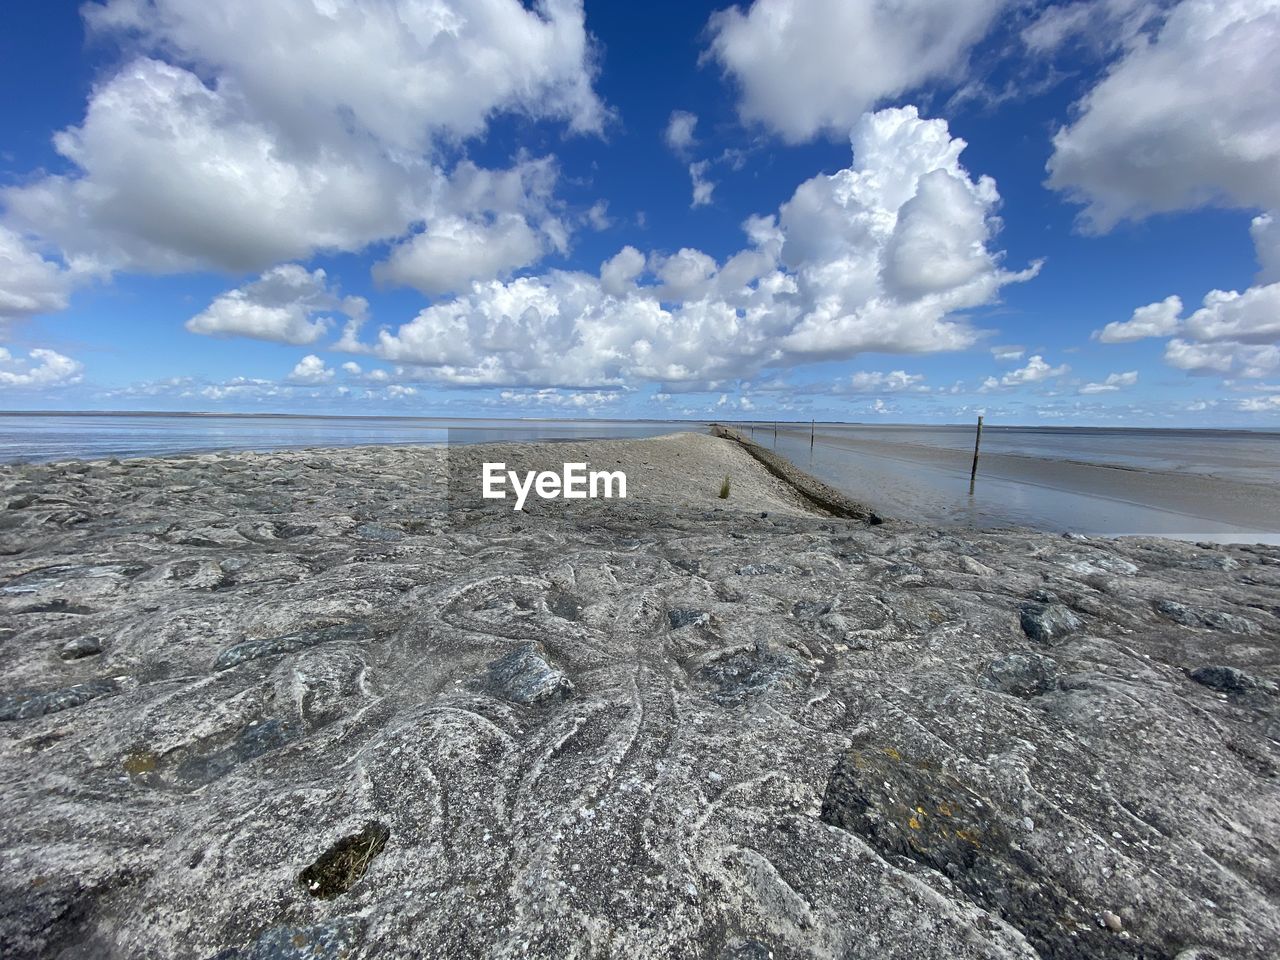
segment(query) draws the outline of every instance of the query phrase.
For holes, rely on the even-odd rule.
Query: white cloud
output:
[[[1259,279],[1264,282],[1280,282],[1280,221],[1273,214],[1263,214],[1254,218],[1251,223],[1251,236],[1253,240],[1257,257],[1261,270]]]
[[[688,168],[692,184],[692,193],[691,208],[707,205],[711,203],[713,192],[716,184],[707,178],[707,173],[710,167],[710,162],[705,160],[691,163]]]
[[[860,394],[875,393],[890,393],[908,391],[924,392],[929,388],[922,386],[925,376],[917,374],[909,374],[902,370],[896,370],[891,372],[861,371],[853,374],[846,383],[837,384],[836,391]]]
[[[562,118],[581,131],[599,129],[604,110],[591,89],[592,59],[581,0],[545,0],[532,9],[515,0],[387,0],[374,4],[351,0],[218,0],[111,0],[85,8],[86,21],[98,33],[136,37],[152,48],[174,51],[181,59],[220,73],[260,104],[265,117],[285,128],[299,126],[312,137],[349,119],[369,135],[398,150],[422,152],[437,131],[458,138],[479,134],[494,111],[509,110],[532,116]]]
[[[539,390],[531,391],[505,390],[500,392],[498,399],[502,404],[518,406],[524,408],[532,405],[591,410],[617,402],[622,397],[621,393],[614,391],[585,391],[563,392],[554,388],[544,388]]]
[[[1001,345],[990,348],[993,356],[997,361],[1006,362],[1011,362],[1019,360],[1025,355],[1025,348],[1017,345]]]
[[[1095,331],[1095,337],[1105,343],[1117,343],[1134,341],[1145,338],[1171,335],[1179,329],[1183,304],[1178,296],[1170,296],[1164,300],[1138,308],[1133,313],[1129,321],[1108,323],[1101,331]]]
[[[984,392],[1000,388],[1010,388],[1043,381],[1065,375],[1070,369],[1069,365],[1063,364],[1055,367],[1046,362],[1041,355],[1037,354],[1030,357],[1024,367],[1011,371],[1000,378],[990,377],[985,380],[980,390]]]
[[[336,289],[327,286],[325,272],[320,269],[311,272],[295,264],[286,264],[269,269],[258,279],[242,287],[220,295],[203,311],[186,322],[186,329],[193,333],[222,337],[237,336],[297,345],[311,344],[322,338],[332,325],[330,317],[323,315],[333,311],[341,311],[356,325],[364,320],[368,304],[360,297],[341,298]]]
[[[1184,327],[1185,334],[1196,341],[1232,341],[1244,344],[1264,344],[1280,340],[1280,283],[1250,288],[1244,292],[1213,290],[1205,297],[1201,308],[1186,319]]]
[[[1213,290],[1205,296],[1201,307],[1185,319],[1181,318],[1183,305],[1177,296],[1137,309],[1129,322],[1108,324],[1097,336],[1105,342],[1125,342],[1146,337],[1178,335],[1165,344],[1164,359],[1170,365],[1194,374],[1215,374],[1254,378],[1265,377],[1280,364],[1280,297],[1280,283],[1250,287],[1245,292]]]
[[[1167,342],[1164,354],[1164,361],[1173,367],[1198,375],[1213,374],[1238,376],[1244,378],[1262,378],[1280,368],[1280,345],[1254,345],[1230,342],[1198,343],[1176,338]]]
[[[85,8],[92,29],[143,53],[93,89],[83,122],[58,134],[54,143],[73,170],[2,191],[9,220],[60,246],[69,264],[82,271],[224,269],[239,272],[328,251],[353,251],[404,235],[413,224],[476,213],[440,199],[456,193],[445,171],[432,163],[437,143],[481,134],[492,115],[511,112],[566,121],[576,130],[598,130],[605,113],[591,89],[593,61],[580,0],[547,0],[531,10],[516,0],[385,0],[374,5],[350,0],[281,0],[265,5],[251,0],[113,0]]]
[[[320,357],[313,354],[304,357],[296,364],[289,376],[290,381],[306,384],[318,384],[327,382],[333,379],[335,372],[332,368],[328,368]]]
[[[82,363],[49,349],[33,348],[25,359],[14,356],[8,349],[0,346],[0,388],[39,388],[72,385],[81,381],[84,367]]]
[[[426,294],[440,294],[464,288],[470,280],[506,275],[541,258],[544,248],[538,236],[523,218],[515,215],[504,215],[487,224],[459,218],[437,219],[410,241],[395,248],[388,261],[375,267],[374,275],[380,281],[412,286]]]
[[[393,248],[388,260],[373,267],[376,280],[413,287],[429,295],[460,291],[472,280],[509,276],[514,270],[530,265],[554,249],[565,250],[568,242],[567,228],[548,208],[558,172],[553,158],[545,157],[535,160],[522,160],[507,171],[484,170],[468,162],[461,162],[436,202],[436,215],[422,230]]]
[[[789,141],[804,141],[823,131],[843,134],[866,111],[933,81],[957,79],[963,73],[969,51],[986,33],[998,13],[1012,5],[1011,0],[865,0],[754,0],[746,11],[734,6],[713,15],[708,24],[711,40],[706,57],[714,59],[740,89],[739,111],[746,119],[762,121]]]
[[[698,120],[697,114],[681,110],[675,110],[671,114],[664,132],[664,140],[668,147],[679,155],[683,155],[689,151],[695,143],[694,131]]]
[[[634,247],[628,245],[603,264],[600,271],[601,286],[604,293],[610,296],[621,298],[635,292],[635,282],[645,269],[646,261],[645,255]]]
[[[589,208],[586,215],[586,221],[594,231],[603,231],[612,226],[613,222],[608,215],[608,200],[599,200]]]
[[[1238,407],[1241,411],[1250,412],[1280,412],[1280,394],[1248,398],[1240,401]]]
[[[346,373],[353,376],[358,376],[362,373],[362,369],[360,365],[353,361],[348,361],[341,364],[341,369]]]
[[[1081,101],[1079,118],[1055,136],[1055,152],[1049,163],[1050,184],[1085,204],[1086,223],[1099,230],[1108,229],[1121,219],[1210,205],[1280,210],[1280,0],[1233,0],[1229,3],[1184,0],[1173,9],[1153,39],[1136,39],[1107,76]],[[1280,366],[1280,318],[1280,239],[1270,212],[1254,217],[1251,232],[1261,269],[1259,283],[1243,292],[1210,290],[1199,309],[1182,320],[1182,303],[1176,296],[1136,310],[1130,321],[1109,323],[1097,336],[1105,342],[1121,342],[1149,336],[1176,336],[1165,344],[1164,361],[1190,373],[1259,378]]]
[[[1107,376],[1103,382],[1087,382],[1079,388],[1078,392],[1083,395],[1088,395],[1113,392],[1135,385],[1138,380],[1139,375],[1137,371],[1130,371],[1122,373],[1113,373]]]
[[[920,119],[913,107],[868,114],[853,132],[854,161],[848,169],[803,183],[775,217],[751,217],[744,225],[750,245],[722,263],[694,248],[648,258],[630,246],[602,265],[600,275],[554,270],[542,276],[473,283],[464,295],[431,305],[398,329],[383,329],[372,343],[345,343],[343,348],[422,368],[428,379],[463,384],[598,387],[649,379],[676,388],[752,376],[765,367],[787,367],[812,360],[848,358],[862,352],[917,353],[967,348],[978,334],[958,312],[995,302],[1003,285],[1030,277],[1036,269],[1009,274],[989,246],[996,230],[997,189],[989,178],[973,179],[958,161],[964,142],[951,138],[945,121]]]
[[[1049,185],[1083,204],[1086,224],[1105,231],[1120,220],[1211,204],[1280,209],[1280,0],[1184,0],[1171,12],[1153,40],[1137,39],[1103,79],[1079,102],[1077,120],[1057,132],[1049,164]]]
[[[1075,0],[1046,7],[1022,32],[1022,40],[1031,52],[1038,55],[1049,54],[1074,41],[1080,41],[1100,51],[1121,47],[1129,43],[1161,13],[1162,7],[1168,5],[1168,0]]]
[[[55,312],[67,308],[71,285],[69,275],[60,265],[43,257],[28,246],[21,234],[0,225],[0,322],[8,320]]]

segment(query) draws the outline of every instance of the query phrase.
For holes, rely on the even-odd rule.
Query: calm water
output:
[[[989,427],[984,432],[976,494],[967,494],[974,433],[972,427],[819,424],[811,447],[809,426],[780,426],[776,441],[770,424],[736,424],[740,430],[884,514],[954,527],[979,528],[1015,525],[1099,535],[1152,534],[1201,540],[1280,542],[1280,433],[1236,431]],[[211,450],[271,450],[375,444],[431,444],[532,440],[646,437],[684,430],[705,430],[704,423],[651,421],[182,416],[0,415],[0,462],[139,456]]]
[[[1280,434],[1260,431],[1083,428],[987,427],[983,434],[975,495],[968,493],[974,441],[973,426],[895,426],[818,424],[812,447],[809,427],[781,427],[775,441],[772,422],[739,428],[817,476],[890,516],[908,517],[942,525],[976,528],[1016,525],[1105,536],[1140,534],[1215,541],[1280,543]]]
[[[627,438],[651,436],[682,430],[705,430],[702,424],[641,421],[520,420],[375,417],[265,417],[141,415],[0,415],[0,462],[151,456],[175,453],[226,450],[264,451],[314,447],[463,443],[549,439]]]

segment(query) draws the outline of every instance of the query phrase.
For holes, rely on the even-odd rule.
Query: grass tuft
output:
[[[730,494],[730,479],[727,474],[721,485],[718,497],[721,499],[728,499]]]

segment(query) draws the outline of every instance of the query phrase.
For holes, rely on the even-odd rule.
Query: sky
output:
[[[759,0],[740,4],[551,0],[10,0],[0,51],[0,409],[951,422],[1167,427],[1280,427],[1280,0]]]

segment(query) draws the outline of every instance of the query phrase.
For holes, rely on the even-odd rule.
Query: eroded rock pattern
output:
[[[738,472],[732,501],[716,503],[723,448],[706,448],[707,469],[675,497],[514,512],[506,505],[444,512],[441,456],[432,450],[374,449],[9,468],[0,473],[0,656],[5,664],[0,692],[0,955],[7,957],[866,957],[1276,957],[1280,943],[1280,549],[1148,541],[1082,541],[1026,532],[956,533],[802,515]],[[642,461],[657,449],[648,441],[625,449]]]

